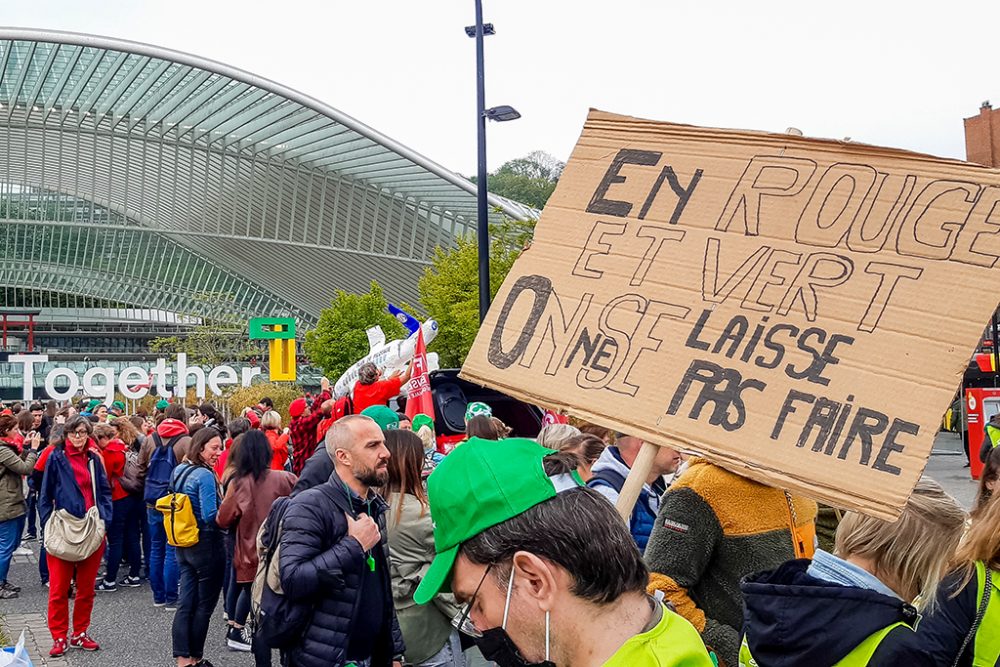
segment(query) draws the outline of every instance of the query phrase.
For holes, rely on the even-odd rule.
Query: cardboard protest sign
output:
[[[998,298],[1000,246],[1000,172],[961,162],[877,147],[783,135],[708,129],[648,121],[594,111],[538,224],[532,247],[520,257],[500,290],[463,369],[464,378],[665,445],[696,450],[738,473],[838,505],[885,517],[897,515],[925,466],[938,425]]]

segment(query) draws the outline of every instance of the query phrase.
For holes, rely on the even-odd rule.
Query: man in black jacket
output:
[[[311,602],[315,609],[299,643],[288,651],[288,667],[328,667],[354,663],[362,667],[400,667],[405,648],[393,608],[385,520],[387,504],[373,489],[387,483],[389,453],[385,446],[383,433],[376,422],[362,415],[351,415],[334,423],[324,443],[335,468],[327,482],[293,496],[285,513],[280,544],[280,570],[283,593],[293,599]]]

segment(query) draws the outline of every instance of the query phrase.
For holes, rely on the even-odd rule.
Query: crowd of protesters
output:
[[[1000,665],[1000,448],[987,449],[978,497],[970,515],[934,481],[922,478],[896,522],[838,510],[833,544],[819,549],[816,502],[800,495],[762,485],[679,449],[660,447],[626,522],[614,508],[644,443],[640,438],[590,425],[549,424],[532,439],[516,437],[485,402],[467,404],[466,439],[448,453],[439,447],[433,414],[405,415],[387,406],[408,378],[365,366],[358,375],[362,410],[342,409],[324,378],[319,394],[295,399],[282,415],[267,398],[228,419],[212,402],[190,407],[161,399],[152,414],[127,415],[124,403],[33,404],[0,412],[0,600],[17,597],[21,588],[8,580],[11,561],[24,541],[43,537],[38,575],[49,588],[48,619],[54,657],[73,649],[98,650],[89,622],[97,594],[149,584],[151,605],[173,611],[172,651],[177,667],[212,666],[205,654],[208,636],[218,628],[230,650],[248,653],[247,664],[271,665],[276,650],[283,666],[467,667],[472,645],[496,665],[624,666]],[[225,626],[215,620],[221,599]]]

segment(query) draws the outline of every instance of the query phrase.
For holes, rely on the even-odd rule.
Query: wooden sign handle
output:
[[[640,494],[645,481],[649,477],[658,447],[654,443],[644,442],[638,453],[616,503],[616,508],[623,520],[628,524],[635,504]]]

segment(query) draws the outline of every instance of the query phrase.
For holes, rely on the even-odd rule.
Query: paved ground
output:
[[[46,626],[47,589],[39,583],[36,558],[17,556],[12,568],[9,579],[24,588],[19,599],[0,601],[0,611],[5,631],[15,641],[22,629],[26,630],[27,645],[36,667],[103,667],[123,665],[139,667],[166,667],[174,664],[171,658],[170,630],[173,614],[161,608],[153,608],[149,588],[121,589],[114,593],[98,593],[91,631],[94,638],[102,644],[102,650],[95,653],[72,651],[63,659],[53,661],[46,658],[51,642]],[[940,434],[936,440],[933,454],[927,468],[927,474],[941,483],[967,507],[971,506],[976,490],[976,483],[971,480],[958,437],[952,434]],[[249,667],[254,664],[250,654],[228,651],[224,641],[224,624],[220,607],[217,612],[217,622],[211,632],[206,655],[217,667]],[[488,664],[477,656],[473,664],[478,667]],[[37,553],[37,541],[29,544]]]

